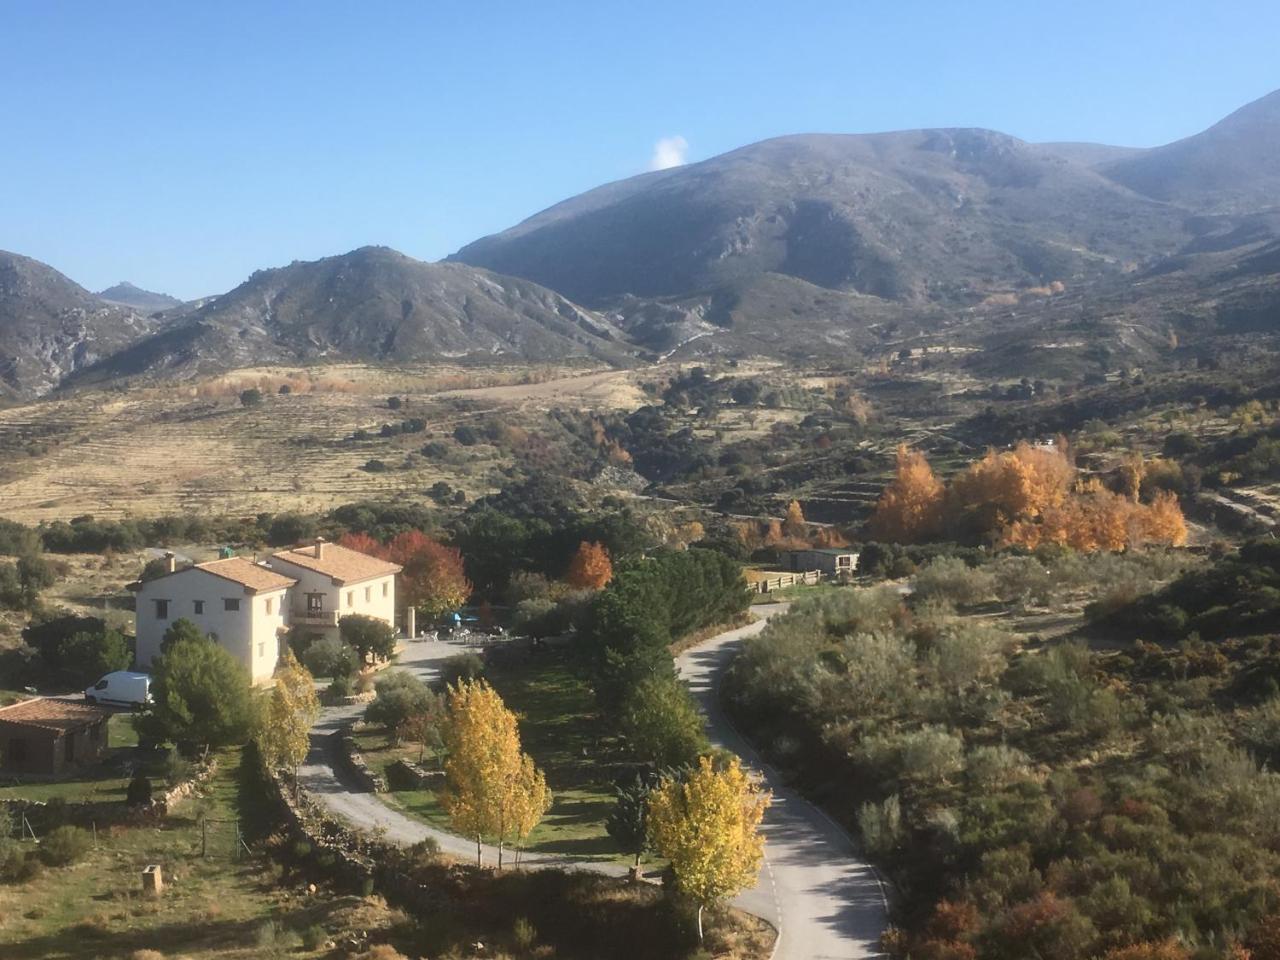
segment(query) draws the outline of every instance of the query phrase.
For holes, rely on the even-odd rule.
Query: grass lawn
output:
[[[569,651],[548,650],[535,655],[514,652],[494,658],[485,676],[519,718],[523,747],[544,771],[554,796],[553,806],[531,836],[529,851],[562,854],[585,860],[630,860],[618,852],[603,825],[613,803],[613,778],[623,774],[627,767],[612,737],[601,736],[602,724],[591,692],[574,671],[576,663]],[[404,756],[416,761],[419,748],[415,743],[390,748],[382,731],[370,728],[356,735],[368,763],[383,774],[394,761]],[[449,829],[449,822],[432,790],[393,790],[387,800],[412,815],[443,829]]]
[[[257,857],[233,860],[234,828],[224,824],[210,830],[209,857],[202,860],[197,814],[223,819],[239,818],[251,834],[253,824],[262,822],[255,793],[242,778],[238,749],[220,755],[219,768],[202,798],[188,801],[164,822],[98,829],[98,844],[82,862],[66,867],[44,867],[36,877],[22,885],[0,886],[0,953],[8,960],[76,958],[132,958],[136,950],[156,950],[155,957],[240,958],[275,956],[287,951],[290,956],[313,957],[328,955],[331,951],[302,949],[298,932],[318,924],[330,931],[359,927],[376,928],[381,921],[365,914],[373,907],[358,898],[294,894],[277,886],[278,867]],[[147,864],[162,864],[167,885],[163,897],[155,901],[141,896],[141,871]],[[353,923],[343,912],[357,914]]]

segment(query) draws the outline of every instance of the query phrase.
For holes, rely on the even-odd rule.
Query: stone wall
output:
[[[129,807],[124,801],[43,801],[22,799],[0,800],[18,823],[24,815],[39,834],[64,824],[84,826],[134,822],[145,819],[160,819],[166,817],[178,803],[195,793],[213,776],[217,768],[216,758],[210,758],[207,762],[199,766],[191,778],[155,795],[149,804],[138,807]]]
[[[359,750],[359,746],[351,732],[351,726],[346,726],[335,735],[337,757],[343,768],[356,782],[364,790],[375,793],[384,793],[388,791],[388,786],[384,777],[368,766]]]

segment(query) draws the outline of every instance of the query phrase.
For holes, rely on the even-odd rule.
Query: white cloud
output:
[[[679,166],[685,164],[688,144],[683,136],[676,135],[659,139],[655,144],[649,166],[649,170],[661,170]]]

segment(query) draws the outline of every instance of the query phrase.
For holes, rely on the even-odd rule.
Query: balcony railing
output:
[[[291,610],[290,623],[301,625],[323,627],[333,627],[338,625],[339,615],[337,611],[331,611],[302,608]]]

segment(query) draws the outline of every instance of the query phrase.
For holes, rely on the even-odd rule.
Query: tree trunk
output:
[[[502,839],[500,837],[497,848],[498,853],[497,864],[497,868],[498,872],[501,872],[503,865],[503,856],[504,844]]]
[[[703,905],[699,904],[697,914],[697,923],[699,943],[702,943],[704,935],[703,928]]]
[[[477,835],[476,839],[477,857],[477,865],[478,867],[482,866],[481,841],[480,835]]]

